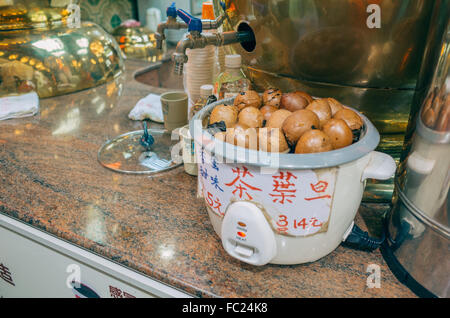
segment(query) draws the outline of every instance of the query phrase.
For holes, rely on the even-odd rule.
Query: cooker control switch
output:
[[[237,253],[246,257],[251,257],[253,255],[254,251],[252,248],[249,248],[241,245],[237,245],[237,247],[235,249],[236,253]]]
[[[274,232],[267,221],[262,211],[253,202],[234,202],[229,206],[225,215],[222,225],[222,231],[221,236],[224,249],[233,257],[247,263],[254,265],[264,265],[270,262],[276,256],[276,244]]]

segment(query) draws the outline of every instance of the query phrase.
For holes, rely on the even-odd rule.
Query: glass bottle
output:
[[[189,114],[189,120],[199,111],[205,106],[210,103],[210,96],[213,95],[213,85],[202,85],[200,88],[200,96],[193,105]]]
[[[250,89],[250,82],[245,76],[241,68],[242,62],[241,56],[237,54],[233,55],[225,55],[225,71],[221,73],[218,77],[215,82],[214,89],[214,93],[218,99],[231,98],[237,96],[241,92]]]

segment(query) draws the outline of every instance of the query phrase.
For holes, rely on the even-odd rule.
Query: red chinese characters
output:
[[[314,184],[310,184],[311,188],[314,192],[319,194],[323,193],[327,190],[328,184],[328,182],[324,181],[319,181],[318,183]],[[304,199],[308,201],[314,200],[328,198],[332,198],[330,197],[332,196],[328,195],[323,194],[325,195],[320,195],[316,197],[306,198]]]
[[[219,198],[214,198],[214,196],[209,192],[208,191],[206,196],[204,196],[207,203],[212,209],[216,210],[219,214],[223,216],[225,214],[221,211],[220,207],[223,205],[220,202]]]
[[[276,223],[278,232],[283,234],[287,234],[288,228],[288,223],[287,216],[285,215],[279,215],[278,220]]]
[[[322,227],[323,223],[324,222],[320,222],[317,218],[313,217],[310,219],[310,223],[312,227],[320,227],[318,228]]]
[[[241,170],[239,167],[232,169],[232,173],[236,174],[236,178],[229,183],[225,183],[226,186],[230,187],[234,186],[233,194],[238,196],[241,200],[243,197],[245,193],[245,197],[249,200],[251,200],[254,198],[249,194],[249,190],[258,191],[262,191],[261,189],[256,187],[249,184],[246,181],[242,180],[248,177],[253,177],[253,176],[244,165]]]
[[[291,179],[297,179],[297,177],[290,172],[280,172],[280,175],[273,175],[273,188],[272,193],[268,194],[273,198],[273,202],[276,203],[282,204],[284,205],[286,201],[292,203],[291,198],[295,198],[297,196],[295,195],[296,191],[295,184],[291,182]]]
[[[294,219],[288,220],[288,216],[282,214],[278,216],[278,219],[276,223],[278,233],[282,234],[286,234],[289,229],[289,225],[294,229],[307,230],[310,228],[321,228],[323,224],[323,222],[319,222],[319,221],[316,217],[306,218]]]
[[[313,217],[308,220],[305,218],[300,219],[298,220],[294,220],[293,224],[294,228],[295,229],[300,228],[304,230],[310,227],[317,228],[318,226],[318,228],[322,227],[323,223],[324,222],[319,222],[317,218],[315,217]],[[308,225],[309,223],[309,227]]]

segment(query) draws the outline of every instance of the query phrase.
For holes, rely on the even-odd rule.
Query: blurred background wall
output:
[[[106,31],[110,32],[123,22],[129,19],[138,19],[138,13],[137,0],[80,0],[80,3],[82,20],[92,21],[102,26]],[[185,2],[189,0],[181,0]],[[165,3],[169,1],[161,1]]]
[[[173,0],[80,0],[82,20],[91,21],[101,25],[106,31],[111,32],[123,22],[129,19],[139,20],[144,27],[147,23],[147,10],[151,8],[156,8],[160,10],[161,14],[161,19],[163,22],[166,18],[166,10],[168,6],[170,6]],[[202,3],[206,0],[176,0],[176,7],[192,12],[195,15],[201,15],[201,11]],[[178,38],[180,32],[170,32],[174,35],[169,34],[169,43],[172,38]]]

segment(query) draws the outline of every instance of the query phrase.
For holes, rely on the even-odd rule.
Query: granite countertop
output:
[[[122,77],[108,84],[73,94],[41,100],[40,114],[33,117],[0,122],[0,213],[13,217],[148,276],[196,296],[205,297],[414,297],[413,293],[396,279],[388,268],[379,250],[371,253],[340,247],[327,256],[313,263],[290,266],[269,265],[258,267],[245,264],[230,257],[224,250],[210,223],[203,201],[196,197],[196,178],[185,173],[182,166],[154,176],[142,176],[119,174],[104,168],[97,161],[97,151],[105,141],[123,133],[141,129],[141,123],[128,120],[127,115],[139,99],[150,93],[162,93],[163,89],[146,85],[135,80],[135,72],[149,66],[142,62],[128,60],[126,64],[126,71]],[[356,223],[372,232],[379,232],[381,214],[388,206],[364,203],[357,214]],[[367,288],[366,282],[369,275],[366,271],[370,263],[381,266],[381,288]]]

